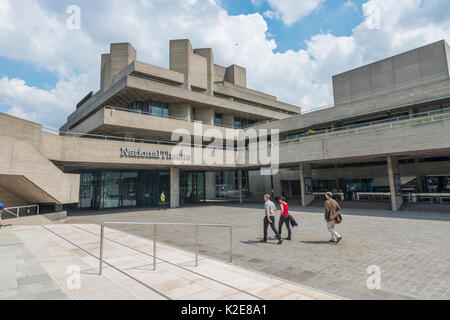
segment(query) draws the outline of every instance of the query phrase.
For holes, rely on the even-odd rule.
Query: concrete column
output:
[[[215,76],[214,74],[215,70],[214,63],[214,59],[213,52],[211,48],[203,48],[201,49],[195,49],[193,50],[194,54],[196,54],[205,57],[207,60],[207,94],[211,96],[213,96],[214,86],[214,80]]]
[[[311,165],[309,164],[303,164],[301,163],[299,167],[300,169],[300,185],[301,207],[305,207],[313,201],[314,199],[313,195],[306,195],[305,190],[305,178],[311,178]]]
[[[401,195],[398,195],[396,190],[395,179],[395,174],[399,174],[398,165],[398,161],[397,159],[390,156],[387,156],[387,167],[389,182],[391,198],[392,211],[397,211],[401,208],[402,204],[402,200]]]
[[[423,176],[419,175],[417,177],[417,187],[419,191],[420,192],[422,193],[426,191],[424,191]]]
[[[408,111],[409,117],[412,118],[414,116],[415,112],[416,111],[412,108],[409,108]]]
[[[179,187],[180,181],[180,170],[177,168],[171,168],[170,171],[170,208],[179,208],[180,204],[179,200],[180,198],[180,185]]]
[[[239,194],[240,204],[243,204],[243,180],[242,182],[243,174],[242,169],[239,169],[238,172],[238,176],[239,190]]]

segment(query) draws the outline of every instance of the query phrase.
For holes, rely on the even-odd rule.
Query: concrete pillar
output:
[[[417,180],[417,188],[419,191],[420,192],[425,192],[424,185],[424,180],[422,175],[418,175],[416,176]],[[419,159],[415,159],[415,164],[414,162],[416,172],[420,172],[421,171],[419,167],[420,165]]]
[[[171,168],[170,171],[170,208],[179,208],[180,204],[180,184],[180,170],[177,168]]]
[[[390,156],[387,156],[387,167],[389,182],[391,198],[392,211],[397,211],[401,208],[402,204],[402,196],[397,193],[395,179],[395,174],[399,174],[398,161],[397,159]]]
[[[239,169],[238,172],[238,178],[239,190],[239,194],[240,204],[243,204],[243,180],[242,182],[243,174],[242,169]]]
[[[305,190],[305,178],[311,178],[311,165],[309,164],[302,164],[302,162],[299,166],[300,170],[300,185],[301,207],[305,207],[309,204],[314,200],[314,196],[312,195],[306,195]]]
[[[417,177],[417,188],[421,194],[422,193],[425,192],[424,187],[423,180],[423,176],[419,175]]]
[[[189,90],[191,90],[190,68],[193,51],[190,41],[187,39],[182,39],[178,40],[170,40],[170,59],[169,66],[170,70],[176,71],[185,74],[185,80],[184,87]]]
[[[408,111],[409,117],[412,118],[414,116],[415,112],[416,111],[412,108],[409,108]]]
[[[215,72],[213,52],[211,48],[203,48],[201,49],[195,49],[193,50],[194,54],[196,54],[205,57],[207,60],[207,94],[211,96],[213,96],[214,86],[214,81],[215,77],[214,72]]]
[[[195,120],[200,121],[205,124],[212,125],[214,125],[215,113],[213,108],[208,108],[204,107],[206,108],[196,108],[195,111]]]
[[[169,107],[169,116],[187,120],[187,121],[191,121],[192,108],[190,104],[188,103],[171,103]]]
[[[235,65],[231,65],[233,66],[230,66],[226,69],[225,78],[226,81],[234,84],[239,86],[246,87],[246,69],[242,67]]]
[[[234,116],[233,114],[229,114],[223,113],[222,116],[223,126],[228,127],[234,128]]]

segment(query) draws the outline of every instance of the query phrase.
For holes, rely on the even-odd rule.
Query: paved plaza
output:
[[[442,213],[417,213],[382,211],[368,211],[353,209],[349,212],[344,211],[344,222],[336,228],[343,236],[342,244],[337,245],[328,245],[329,236],[320,208],[299,209],[294,207],[290,210],[300,225],[293,233],[293,241],[285,241],[280,247],[273,238],[266,244],[261,244],[263,211],[258,204],[234,205],[218,204],[210,206],[188,207],[174,210],[160,211],[156,210],[101,212],[80,212],[68,218],[68,223],[99,223],[105,221],[189,222],[194,223],[212,223],[229,224],[233,226],[233,250],[234,264],[292,281],[343,297],[354,299],[450,299],[450,214]],[[199,248],[201,254],[226,262],[228,252],[228,234],[226,230],[201,228],[199,235]],[[161,226],[158,232],[158,239],[162,242],[193,252],[194,236],[192,227]],[[368,277],[367,268],[372,265],[381,267],[381,289],[368,290],[366,283]],[[124,226],[117,229],[151,239],[153,235],[152,227],[144,226]]]

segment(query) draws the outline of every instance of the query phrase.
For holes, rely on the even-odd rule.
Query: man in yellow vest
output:
[[[164,209],[165,211],[166,209],[166,198],[165,193],[163,190],[160,197],[160,210]]]

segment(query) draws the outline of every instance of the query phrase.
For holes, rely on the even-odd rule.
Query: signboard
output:
[[[185,160],[190,161],[190,155],[186,154],[177,154],[171,153],[167,150],[147,151],[139,149],[129,149],[123,146],[120,150],[120,157],[129,158],[143,159],[166,160]]]

